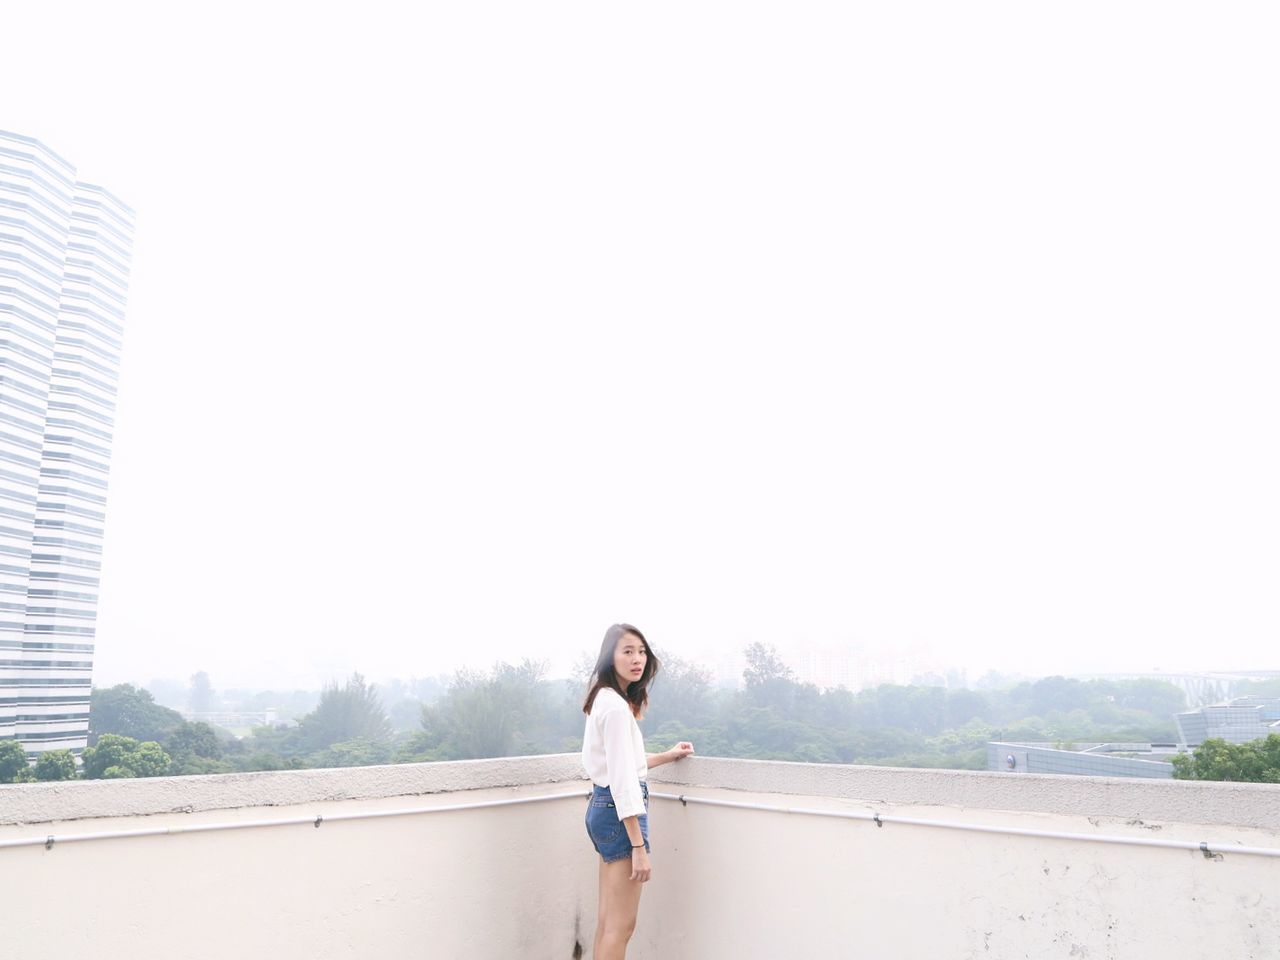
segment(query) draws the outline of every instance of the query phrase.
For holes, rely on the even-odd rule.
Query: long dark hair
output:
[[[603,688],[611,688],[620,694],[629,704],[634,715],[640,716],[648,702],[648,685],[659,671],[660,663],[651,646],[639,629],[627,623],[618,623],[610,626],[604,636],[591,683],[582,711],[589,714],[597,694]],[[644,645],[647,655],[644,671],[639,679],[624,686],[620,682],[614,667],[614,657],[618,642],[626,634],[633,635]]]

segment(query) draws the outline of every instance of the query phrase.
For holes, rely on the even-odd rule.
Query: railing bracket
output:
[[[1200,850],[1205,859],[1219,861],[1223,860],[1223,855],[1212,851],[1206,842],[1202,842],[1198,845]]]

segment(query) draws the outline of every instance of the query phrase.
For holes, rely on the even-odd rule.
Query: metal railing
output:
[[[409,816],[529,804],[569,798],[583,798],[590,795],[590,791],[577,791],[529,797],[433,806],[356,812],[257,820],[247,820],[95,832],[89,833],[36,836],[12,839],[0,839],[0,848],[44,845],[49,850],[56,844],[221,831],[270,827],[307,825],[318,828],[325,823]]]
[[[746,810],[871,822],[877,826],[896,825],[946,829],[969,832],[1079,842],[1162,848],[1199,852],[1209,859],[1220,859],[1227,853],[1280,858],[1280,849],[1207,841],[1188,841],[1116,835],[1066,832],[891,815],[869,812],[775,805],[651,791],[651,798],[680,802],[684,807],[690,804]],[[231,830],[305,825],[319,828],[321,824],[504,807],[586,797],[591,791],[578,790],[536,796],[442,805],[255,820],[245,820],[69,834],[53,834],[0,840],[0,849],[44,845],[48,850],[59,844],[104,840],[187,834]]]
[[[892,824],[949,829],[970,832],[1096,843],[1167,848],[1201,852],[1207,859],[1220,859],[1226,853],[1273,857],[1280,857],[1280,849],[1203,841],[1184,841],[1114,835],[1065,832],[969,823],[855,811],[830,810],[818,808],[792,807],[691,796],[685,794],[651,793],[652,797],[679,802],[731,808],[874,822],[877,827]]]

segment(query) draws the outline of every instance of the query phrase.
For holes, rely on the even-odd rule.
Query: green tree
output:
[[[326,685],[316,709],[299,720],[299,741],[304,752],[320,751],[334,744],[355,740],[386,742],[391,739],[392,729],[377,694],[360,673],[354,673],[344,685]]]
[[[877,726],[895,727],[925,735],[935,735],[945,727],[946,709],[948,696],[945,688],[883,684],[873,689],[864,691],[858,697],[871,709],[866,721]]]
[[[0,739],[0,783],[15,783],[26,782],[29,778],[29,768],[25,749],[19,741],[13,738]]]
[[[101,736],[112,733],[142,742],[155,741],[171,757],[172,767],[168,772],[175,775],[182,774],[222,772],[231,768],[220,763],[224,751],[214,728],[203,722],[188,723],[178,712],[157,704],[149,691],[126,684],[92,691],[91,698],[90,733],[89,744],[95,746]]]
[[[308,766],[316,768],[336,768],[383,764],[391,762],[393,750],[391,744],[384,741],[358,739],[334,744],[319,752],[308,757]]]
[[[90,701],[89,746],[94,745],[103,734],[114,734],[142,741],[164,741],[186,722],[178,712],[157,704],[149,691],[125,683],[111,687],[92,690]]]
[[[490,671],[458,670],[440,703],[422,709],[423,734],[413,741],[419,754],[434,753],[438,759],[467,759],[541,753],[559,749],[569,718],[580,728],[582,722],[581,701],[570,689],[545,680],[546,663],[527,659],[516,665],[497,663]]]
[[[214,692],[208,674],[204,671],[199,671],[190,678],[189,698],[188,702],[191,712],[195,714],[201,714],[211,712],[215,706]]]
[[[445,722],[438,709],[430,705],[424,705],[420,710],[420,723],[421,729],[410,734],[401,740],[396,756],[396,762],[428,762],[441,760],[449,758],[443,744],[447,735]]]
[[[1085,682],[1060,676],[1041,678],[1029,686],[1030,712],[1036,715],[1043,716],[1056,712],[1068,712],[1078,708],[1087,707],[1091,701],[1090,693]]]
[[[963,688],[946,690],[946,724],[948,728],[960,727],[977,718],[984,718],[988,715],[990,708],[987,697],[979,692]]]
[[[220,759],[223,755],[223,748],[214,729],[209,724],[202,722],[185,722],[170,735],[163,744],[167,752],[176,759],[191,756],[208,759]]]
[[[88,779],[106,779],[122,777],[151,777],[164,775],[169,771],[171,759],[155,741],[140,742],[132,738],[113,734],[103,734],[95,746],[86,748],[82,756],[84,776]]]
[[[303,742],[303,729],[299,726],[261,726],[253,728],[244,749],[246,757],[266,755],[284,759],[293,758],[305,752],[307,748]],[[263,769],[262,767],[254,766],[247,769]]]
[[[444,727],[442,740],[451,758],[463,759],[509,756],[516,754],[516,734],[521,722],[530,712],[531,702],[530,691],[522,689],[515,683],[505,682],[496,669],[488,675],[475,671],[463,670],[458,672],[436,711]]]
[[[775,680],[795,681],[794,672],[781,658],[774,646],[756,642],[749,645],[743,652],[747,663],[742,676],[748,688],[761,686]]]
[[[74,756],[69,750],[60,749],[48,751],[40,755],[33,769],[34,779],[38,781],[59,781],[72,780],[76,778],[76,766]]]
[[[661,670],[650,687],[650,706],[645,716],[646,729],[655,729],[672,720],[689,727],[702,726],[710,719],[716,705],[716,699],[712,690],[713,676],[709,670],[673,655],[663,655]],[[575,735],[580,737],[582,733],[581,702],[583,698],[579,692]]]
[[[237,757],[234,762],[234,769],[242,771],[268,771],[292,769],[304,769],[308,764],[300,757],[285,757],[273,752],[263,750],[259,750],[241,757]]]
[[[419,700],[412,698],[403,698],[394,702],[388,711],[388,718],[394,730],[398,732],[414,731],[420,726],[421,711],[424,704]]]
[[[1115,696],[1117,704],[1122,708],[1140,711],[1160,719],[1167,720],[1177,713],[1187,709],[1187,699],[1183,690],[1174,684],[1164,681],[1143,678],[1118,684]]]
[[[216,732],[209,724],[201,722],[185,722],[161,745],[171,758],[169,773],[175,775],[207,774],[231,771],[234,767],[223,760],[224,750]]]
[[[1280,697],[1280,677],[1250,681],[1240,681],[1236,690],[1233,691],[1233,696],[1244,696],[1249,695],[1261,697]]]
[[[748,702],[756,706],[771,707],[784,712],[790,712],[794,705],[799,685],[793,671],[781,658],[774,646],[757,642],[750,645],[743,651],[747,664],[743,672],[744,694]]]
[[[1194,748],[1191,755],[1183,754],[1173,758],[1174,777],[1180,779],[1269,783],[1280,783],[1280,734],[1273,733],[1264,738],[1243,743],[1233,744],[1217,738],[1211,738]]]

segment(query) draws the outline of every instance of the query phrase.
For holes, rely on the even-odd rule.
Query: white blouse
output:
[[[605,687],[598,691],[586,721],[582,754],[583,765],[587,774],[595,784],[610,788],[619,820],[646,813],[640,782],[647,778],[648,765],[642,735],[629,704],[615,690]]]

